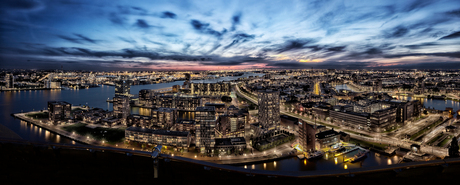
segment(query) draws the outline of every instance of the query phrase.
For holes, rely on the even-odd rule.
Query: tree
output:
[[[453,158],[454,157],[459,157],[459,147],[457,139],[457,137],[454,137],[453,136],[452,141],[448,150],[449,154],[449,157]]]

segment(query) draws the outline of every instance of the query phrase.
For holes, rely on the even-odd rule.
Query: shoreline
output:
[[[26,114],[34,113],[32,112],[28,112],[26,113],[14,113],[10,115],[13,117],[34,125],[44,129],[51,132],[55,134],[69,139],[78,142],[79,144],[95,146],[106,146],[123,149],[132,148],[130,147],[126,147],[122,144],[123,147],[114,146],[110,144],[104,144],[97,140],[91,139],[89,142],[88,139],[83,136],[65,131],[61,129],[57,126],[42,123],[38,120],[35,120],[26,116]],[[195,154],[191,152],[187,152],[179,155],[180,156],[186,158],[219,164],[223,164],[227,165],[238,166],[249,164],[255,164],[280,160],[297,156],[294,154],[283,153],[279,154],[274,154],[274,156],[266,155],[268,156],[263,156],[232,159],[220,159],[217,157],[213,157],[209,159],[198,157],[202,159],[197,159],[193,157]],[[392,155],[383,151],[377,150],[373,148],[368,148],[371,150],[382,155]],[[133,150],[140,151],[146,151],[133,148]],[[233,156],[224,156],[221,158],[231,157]],[[290,145],[290,142],[286,143]],[[33,111],[38,112],[40,111]]]
[[[84,145],[99,146],[108,146],[122,149],[126,149],[129,147],[118,147],[107,144],[105,145],[100,145],[103,144],[99,141],[92,139],[94,141],[88,141],[84,137],[77,134],[73,134],[66,131],[60,129],[53,125],[49,125],[44,123],[40,123],[40,120],[35,120],[26,116],[26,114],[34,113],[32,112],[28,112],[24,113],[15,113],[11,114],[15,119],[19,119],[26,122],[34,125],[44,129],[62,137],[72,140]],[[210,162],[218,164],[232,165],[234,166],[247,164],[252,163],[259,163],[268,162],[292,157],[295,155],[276,155],[276,157],[260,157],[252,158],[238,159],[216,160],[212,159],[208,160],[203,160],[197,159],[203,161]],[[179,155],[182,157],[193,159],[193,157],[185,157],[186,155]],[[33,111],[38,112],[40,111]],[[187,152],[190,153],[192,152]]]

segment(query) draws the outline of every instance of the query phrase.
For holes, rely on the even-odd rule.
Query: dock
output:
[[[398,147],[389,147],[391,148],[387,148],[385,151],[385,153],[390,154],[390,155],[395,153],[396,150],[400,148]]]
[[[344,155],[348,153],[352,152],[358,149],[360,149],[360,147],[356,146],[355,147],[347,150],[346,151],[335,154],[336,158],[338,156]]]
[[[300,159],[304,159],[305,157],[305,155],[303,154],[299,155],[296,156]]]

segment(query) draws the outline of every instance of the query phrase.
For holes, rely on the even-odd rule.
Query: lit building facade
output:
[[[59,123],[59,122],[67,120],[71,118],[71,104],[67,102],[61,101],[49,101],[48,104],[49,121],[51,121],[55,124]]]
[[[304,152],[315,150],[316,142],[316,138],[315,133],[316,135],[317,129],[315,125],[313,125],[309,124],[302,120],[299,120],[299,132],[298,130],[299,136],[299,146]]]
[[[190,85],[190,89],[192,94],[201,95],[208,95],[217,96],[230,95],[231,93],[231,85],[230,83],[226,83],[220,82],[222,83],[191,83]]]
[[[216,115],[215,108],[210,106],[206,106],[204,107],[197,107],[195,112],[196,132],[196,139],[195,143],[198,148],[199,148],[201,153],[213,153],[213,151],[215,143],[215,133],[216,119]]]
[[[6,84],[6,88],[14,88],[14,78],[13,74],[7,73],[5,77]]]
[[[131,82],[130,80],[118,80],[120,81],[116,81],[115,86],[115,96],[129,96],[130,92],[130,88]]]
[[[258,96],[259,97],[258,102],[259,105],[258,116],[259,123],[262,127],[265,133],[273,132],[279,130],[280,128],[280,106],[279,91],[265,90],[261,91],[259,91]]]
[[[113,99],[113,107],[114,117],[119,118],[123,121],[120,121],[124,124],[126,124],[126,119],[130,114],[130,106],[129,101],[130,103],[130,98],[127,96],[115,96]]]
[[[125,130],[125,139],[128,141],[133,141],[158,145],[162,145],[178,147],[187,150],[190,145],[190,136],[189,132],[183,132],[164,130],[160,130],[150,129],[138,127],[130,127]]]

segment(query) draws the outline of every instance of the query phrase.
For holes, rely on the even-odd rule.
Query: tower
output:
[[[126,79],[121,79],[115,83],[115,96],[129,96],[130,92],[130,89],[131,81]]]
[[[196,133],[196,146],[201,149],[200,150],[201,153],[212,153],[215,143],[215,134],[216,120],[217,122],[215,107],[211,106],[205,106],[203,107],[197,107],[195,111]]]
[[[262,126],[264,130],[265,133],[268,133],[276,131],[280,129],[280,106],[279,91],[275,91],[268,89],[270,90],[265,90],[259,91],[259,97],[258,101],[259,107],[258,116],[259,122]]]

